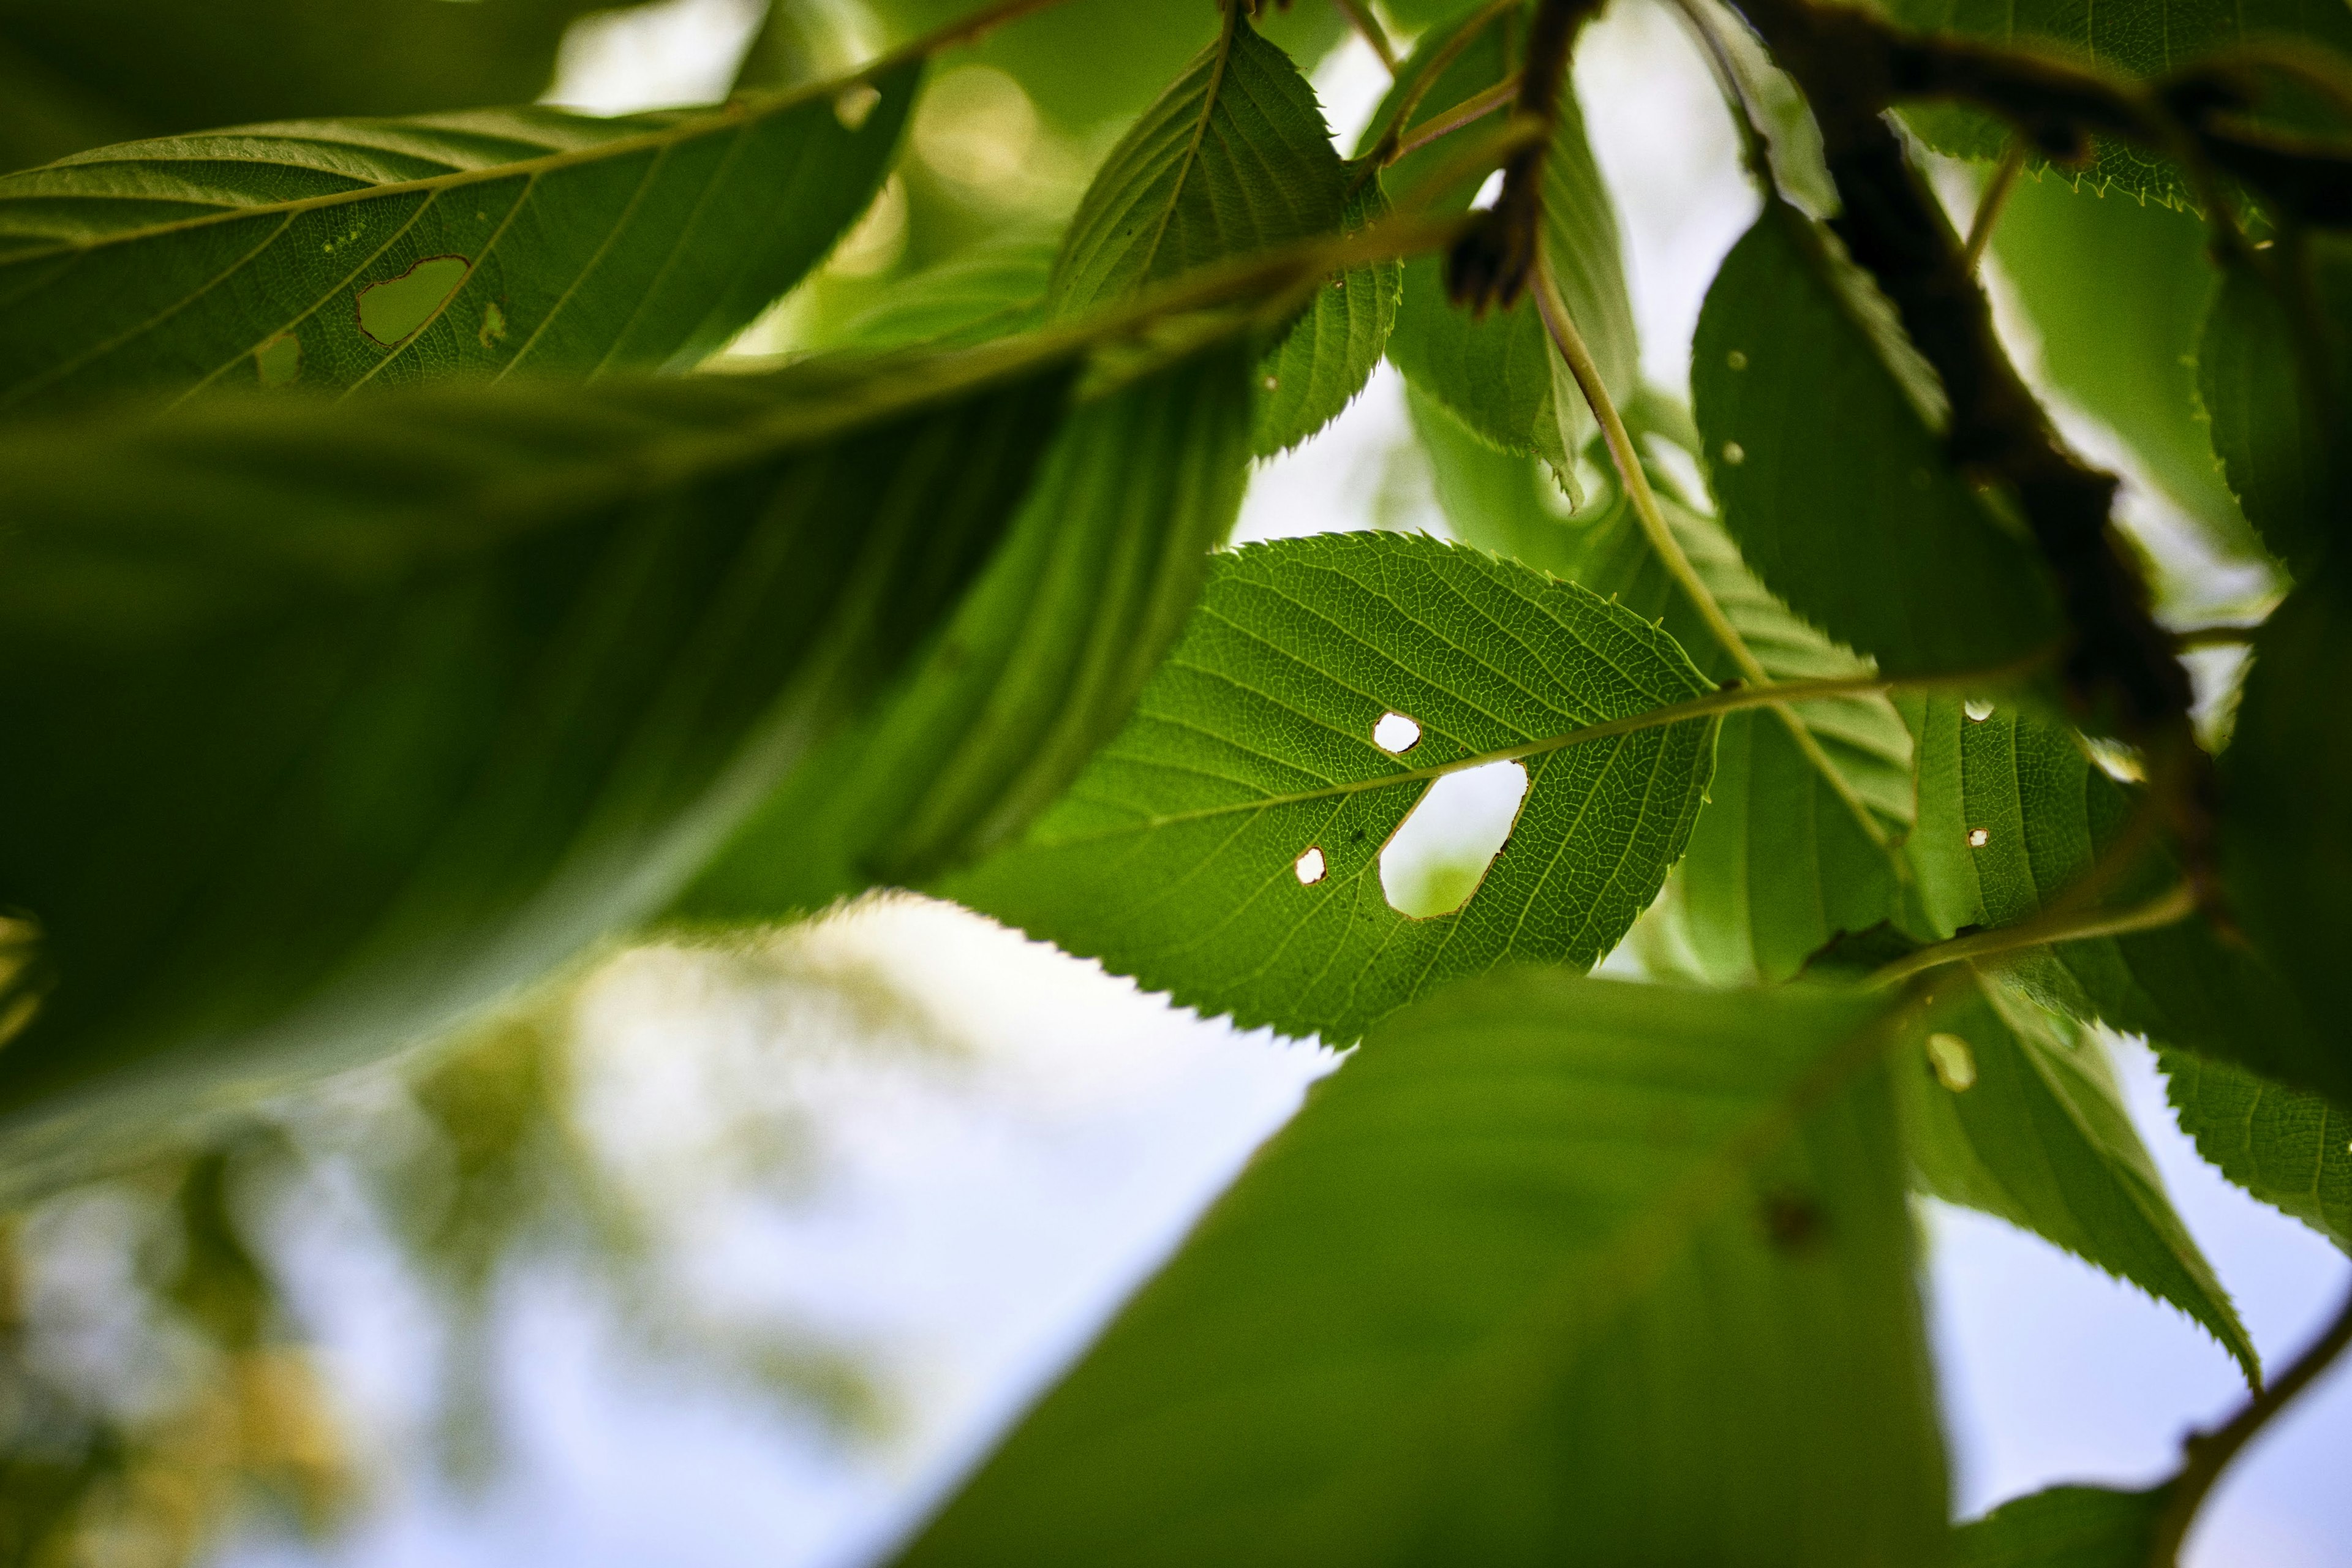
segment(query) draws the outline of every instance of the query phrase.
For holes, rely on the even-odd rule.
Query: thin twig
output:
[[[2352,1295],[2348,1298],[2321,1334],[2289,1367],[2254,1396],[2225,1425],[2210,1432],[2192,1434],[2185,1442],[2183,1468],[2166,1487],[2167,1499],[2151,1543],[2149,1568],[2173,1568],[2201,1504],[2235,1456],[2303,1390],[2320,1376],[2352,1341]]]
[[[1451,132],[1474,122],[1510,102],[1519,89],[1519,74],[1513,73],[1503,80],[1445,110],[1433,115],[1398,144],[1393,156],[1401,159]]]
[[[1962,250],[1962,269],[1972,275],[1978,270],[1992,233],[2023,171],[2029,151],[2023,137],[2012,135],[2001,160],[1979,200]]]
[[[1336,5],[1355,29],[1371,47],[1393,79],[1399,70],[1399,60],[1384,28],[1360,0],[1335,0]]]
[[[1897,984],[1927,970],[1948,964],[1978,960],[2036,946],[2130,933],[2169,926],[2195,913],[2199,904],[2191,887],[2184,882],[2137,909],[2113,914],[2084,915],[2057,909],[2015,925],[1969,934],[1921,949],[1874,971],[1864,984],[1875,987]]]
[[[1490,25],[1512,12],[1522,0],[1493,0],[1462,25],[1404,84],[1397,108],[1365,162],[1371,167],[1385,166],[1401,155],[1397,149],[1423,100],[1438,79]]]

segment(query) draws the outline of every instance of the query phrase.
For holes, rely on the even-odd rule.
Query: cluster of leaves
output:
[[[124,1158],[295,1080],[440,1035],[605,941],[651,925],[774,922],[881,884],[940,891],[1208,1013],[1359,1048],[1076,1368],[908,1550],[908,1561],[2053,1561],[2063,1549],[2168,1563],[2221,1462],[2297,1383],[2291,1374],[2151,1492],[2046,1494],[1952,1532],[1904,1198],[1918,1190],[2007,1217],[2189,1313],[2260,1383],[2253,1348],[2132,1131],[2095,1026],[2156,1041],[2184,1125],[2227,1175],[2344,1244],[2352,1236],[2351,815],[2352,737],[2326,695],[2352,668],[2352,593],[2335,538],[2352,511],[2352,286],[2341,14],[2281,5],[2210,37],[2173,25],[2171,0],[2100,11],[1869,16],[1786,0],[1684,6],[1721,67],[1764,201],[1707,293],[1686,408],[1644,384],[1613,215],[1559,58],[1593,7],[1562,0],[1399,5],[1396,86],[1345,157],[1292,55],[1238,3],[1186,14],[1199,48],[1121,129],[1053,244],[979,245],[898,276],[815,355],[700,374],[877,205],[936,56],[1046,0],[934,19],[938,26],[851,72],[806,80],[808,19],[781,5],[726,104],[605,120],[544,108],[420,110],[216,130],[0,5],[0,37],[79,104],[131,103],[170,135],[95,147],[0,180],[0,1183],[20,1196]],[[2292,587],[2260,627],[2233,723],[2189,741],[2183,678],[2093,476],[2051,445],[1889,110],[1908,93],[1948,151],[2061,158],[1993,239],[2066,393],[2108,423],[2210,537]],[[1336,534],[1223,552],[1249,468],[1336,417],[1384,356],[1399,369],[1454,541]],[[1454,909],[1394,908],[1382,857],[1442,779],[1491,766],[1521,775],[1510,837]],[[1354,5],[1279,19],[1294,43],[1388,23]],[[1025,25],[1102,59],[1101,5]],[[1048,52],[1012,28],[984,46],[1016,83]],[[1047,106],[1073,126],[1117,108],[1061,76]],[[533,31],[520,0],[483,0],[467,24]],[[1648,979],[1586,977],[1632,935]]]

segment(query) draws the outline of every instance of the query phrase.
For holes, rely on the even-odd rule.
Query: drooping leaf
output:
[[[1940,390],[1865,279],[1836,252],[1833,237],[1776,200],[1730,252],[1708,293],[1694,337],[1692,386],[1708,473],[1724,523],[1751,570],[1801,616],[1895,675],[1983,669],[2015,663],[2053,645],[2061,626],[2053,595],[2032,543],[1994,510],[1946,458],[1937,426],[1943,419]]]
[[[2134,1492],[2068,1484],[2009,1500],[1986,1515],[1958,1527],[1953,1537],[1953,1560],[1958,1568],[2144,1568],[2151,1560],[2156,1528],[2168,1492],[2163,1487]]]
[[[1412,384],[1498,450],[1541,457],[1565,474],[1596,426],[1545,331],[1531,293],[1510,309],[1475,318],[1447,301],[1440,258],[1424,256],[1407,262],[1390,355]],[[1590,149],[1572,87],[1563,86],[1559,126],[1544,159],[1542,254],[1614,400],[1622,405],[1638,386],[1639,353],[1612,207]],[[1517,69],[1524,41],[1521,19],[1513,14],[1488,23],[1439,75],[1417,108],[1407,135],[1503,81]],[[1402,106],[1403,88],[1475,17],[1464,17],[1460,26],[1435,30],[1423,40],[1366,132],[1360,155],[1371,150]],[[1388,176],[1391,190],[1409,191],[1439,175],[1457,153],[1454,142],[1440,140],[1397,161]],[[1434,198],[1431,211],[1465,211],[1476,194],[1476,178]]]
[[[1061,431],[994,562],[899,695],[824,752],[755,814],[685,897],[677,911],[692,919],[757,920],[817,908],[878,881],[911,886],[1005,843],[1061,793],[1090,755],[1127,721],[1141,687],[1180,632],[1238,509],[1245,478],[1250,392],[1245,345],[1224,342],[1076,412]]]
[[[161,418],[23,425],[0,441],[0,721],[13,760],[0,774],[0,905],[32,925],[39,944],[15,987],[40,1005],[0,1055],[0,1165],[11,1184],[94,1157],[166,1121],[425,1036],[661,905],[766,791],[862,705],[950,611],[983,566],[1061,414],[1075,349],[1060,345],[859,373],[816,365],[774,377],[614,382],[603,389],[446,389],[341,405],[245,398]]]
[[[2211,441],[2247,516],[2270,547],[2299,574],[2309,574],[2347,531],[2346,508],[2352,500],[2352,249],[2319,242],[2308,247],[2309,276],[2297,280],[2288,269],[2240,258],[2228,267],[2199,348],[2200,389],[2210,416]],[[2291,310],[2281,289],[2304,298],[2308,310]]]
[[[107,148],[0,181],[0,411],[47,411],[132,392],[175,399],[202,388],[255,384],[339,390],[517,372],[588,374],[691,365],[738,331],[819,260],[878,186],[920,73],[910,62],[843,91],[814,89],[706,110],[604,119],[545,109],[495,110],[399,121],[301,121]]]
[[[2154,1163],[2137,1134],[2099,1039],[1973,975],[1965,975],[1906,1043],[1895,1077],[1908,1147],[1924,1188],[1933,1195],[2004,1218],[2176,1307],[2207,1329],[2259,1387],[2259,1359],[2228,1295],[2170,1204]]]
[[[2168,1095],[2181,1125],[2205,1158],[2252,1194],[2318,1230],[2339,1247],[2352,1253],[2352,1115],[2314,1095],[2268,1081],[2238,1067],[2167,1049],[2158,1056],[2168,1078]]]
[[[2269,957],[2307,1016],[2324,1029],[2325,1047],[2271,1060],[2244,1052],[2238,1058],[2264,1075],[2328,1094],[2340,1106],[2352,1110],[2352,798],[2340,784],[2352,766],[2352,734],[2338,694],[2352,687],[2352,595],[2345,562],[2337,561],[2291,594],[2259,632],[2231,745],[2222,759],[2225,820],[2221,860],[2233,913],[2255,946]]]
[[[2127,443],[2165,493],[2221,543],[2242,551],[2252,545],[2245,521],[2221,475],[2197,386],[2197,341],[2219,284],[2201,224],[2195,216],[2115,191],[2105,194],[2046,175],[2021,180],[2011,195],[1993,232],[1992,248],[2039,340],[2042,368],[2055,386]]]
[[[547,89],[565,28],[595,6],[591,0],[352,0],[329,5],[308,0],[213,0],[196,7],[163,0],[0,0],[0,81],[37,80],[49,97],[74,101],[78,111],[36,127],[0,109],[0,172],[45,163],[103,143],[283,119],[421,114],[532,100]]]
[[[2090,760],[2078,735],[2011,706],[1969,708],[1957,697],[1902,700],[1917,747],[1918,818],[1906,847],[1916,873],[1927,921],[1938,932],[2016,924],[2056,905],[2126,830],[2138,799]],[[2210,1057],[2237,1062],[2265,1075],[2352,1102],[2352,1061],[2273,966],[2278,952],[2218,937],[2201,920],[2189,919],[2161,928],[2026,951],[2006,962],[2004,973],[2045,1006]],[[2150,853],[2107,889],[2100,906],[2128,910],[2179,885],[2180,871],[2168,853]],[[2235,793],[2225,845],[2241,837]]]
[[[1683,889],[1675,913],[1702,973],[1721,984],[1786,980],[1840,931],[1860,931],[1899,916],[1908,868],[1898,847],[1912,821],[1911,742],[1900,717],[1884,697],[1853,696],[1725,715],[1717,742],[1716,773],[1676,877]],[[1487,449],[1416,390],[1408,395],[1440,500],[1456,536],[1564,577],[1664,626],[1711,679],[1731,679],[1738,668],[1651,547],[1622,490],[1612,485],[1587,509],[1570,517],[1539,463]],[[1663,512],[1709,593],[1766,671],[1777,680],[1825,679],[1868,673],[1868,666],[1801,622],[1756,582],[1718,525],[1674,500],[1667,475],[1653,474]]]
[[[1653,897],[1686,840],[1712,763],[1713,721],[1689,719],[1580,743],[1558,743],[1586,726],[1642,714],[1711,689],[1669,637],[1631,613],[1508,563],[1417,536],[1332,534],[1251,547],[1220,560],[1183,638],[1144,690],[1135,717],[1017,846],[942,887],[950,896],[1201,1009],[1339,1044],[1439,984],[1518,958],[1589,965],[1611,949]],[[1381,852],[1437,777],[1519,752],[1527,784],[1509,840],[1458,910],[1415,920],[1391,907],[1381,886]],[[1391,713],[1412,722],[1411,740],[1378,729]]]
[[[2115,5],[2089,5],[2054,0],[1880,0],[1890,16],[1908,26],[2077,57],[2108,71],[2140,79],[2165,76],[2200,58],[2249,43],[2282,43],[2305,50],[2317,47],[2352,59],[2352,11],[2329,0],[2253,0],[2225,6],[2200,0],[2126,0]],[[2086,180],[2179,205],[2193,199],[2189,183],[2172,162],[2125,142],[2099,138]],[[1937,149],[1964,157],[1999,157],[2003,131],[1986,116],[1913,111],[1911,121]],[[2311,130],[2310,122],[2289,114],[2285,124]]]
[[[1562,1563],[1854,1565],[1939,1561],[1947,1525],[1891,1106],[1870,1047],[1885,1002],[1807,993],[1706,994],[1580,978],[1553,970],[1498,975],[1444,993],[1381,1027],[1266,1147],[1179,1252],[900,1559],[904,1564]]]
[[[1390,261],[1349,269],[1318,290],[1303,317],[1288,331],[1263,363],[1252,444],[1255,454],[1267,457],[1297,445],[1329,423],[1361,391],[1382,355],[1392,329],[1401,291],[1402,263]],[[1387,215],[1388,207],[1377,176],[1371,175],[1349,195],[1344,226],[1351,232]]]

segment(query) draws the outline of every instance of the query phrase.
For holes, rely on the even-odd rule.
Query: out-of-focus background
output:
[[[1210,1023],[950,906],[897,896],[729,946],[653,946],[604,954],[472,1037],[261,1110],[213,1147],[48,1199],[0,1231],[0,1563],[138,1565],[854,1564],[884,1555],[1086,1341],[1336,1058],[1317,1047]],[[2227,1356],[2183,1317],[2001,1224],[1927,1204],[1927,1295],[1964,1514],[2057,1479],[2149,1481],[2168,1468],[2180,1434],[2243,1397]],[[822,347],[850,331],[896,276],[991,245],[992,257],[1041,251],[1124,123],[1215,25],[1210,0],[1074,0],[1083,50],[1018,27],[944,63],[914,122],[903,167],[824,270],[735,345],[755,357]],[[1692,324],[1715,266],[1756,207],[1704,64],[1664,7],[1617,0],[1581,47],[1575,76],[1598,157],[1618,197],[1649,378],[1680,393]],[[757,0],[671,0],[572,25],[549,98],[604,112],[721,97],[748,55],[760,80],[825,74],[966,8],[971,0],[794,0],[790,25],[765,27]],[[2173,1129],[2149,1054],[2118,1044],[2131,1103],[2179,1205],[2274,1365],[2313,1331],[2352,1271],[2326,1242],[2221,1183]],[[2189,1550],[2195,1568],[2313,1568],[2352,1561],[2352,1371],[2338,1370],[2235,1468]],[[1337,426],[1256,473],[1239,530],[1244,539],[1374,527],[1442,531],[1395,377],[1384,371]],[[2178,610],[2214,616],[2260,600],[2266,584],[2203,549],[2151,483],[2133,483],[2126,508]],[[1301,0],[1270,27],[1307,65],[1344,147],[1370,112],[1387,76],[1326,0]],[[1390,889],[1475,878],[1499,803],[1468,790],[1420,814]],[[2115,437],[2063,408],[2084,449],[2130,470]],[[2039,347],[2006,310],[2013,348],[2031,368]],[[2218,654],[2199,673],[2218,694],[2231,672]]]

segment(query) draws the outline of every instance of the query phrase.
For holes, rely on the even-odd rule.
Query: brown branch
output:
[[[1507,309],[1517,303],[1529,281],[1539,251],[1542,212],[1541,178],[1576,33],[1599,9],[1600,0],[1540,0],[1529,30],[1516,116],[1541,129],[1543,134],[1514,155],[1505,167],[1502,189],[1493,208],[1459,240],[1447,258],[1446,285],[1451,299],[1479,315],[1495,305]]]

